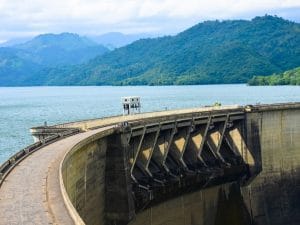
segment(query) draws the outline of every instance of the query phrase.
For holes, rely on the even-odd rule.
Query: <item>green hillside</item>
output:
[[[300,66],[300,24],[285,20],[281,18],[272,16],[255,17],[250,21],[245,20],[219,21],[209,21],[198,24],[177,35],[151,39],[143,39],[126,46],[104,54],[95,58],[84,64],[72,66],[57,66],[53,68],[48,68],[28,77],[25,83],[40,81],[39,85],[159,85],[237,83],[245,83],[256,74],[265,75],[282,72]],[[61,60],[58,55],[57,61]]]
[[[63,33],[59,34],[46,34],[40,35],[29,41],[25,43],[14,46],[12,47],[19,51],[19,56],[35,63],[48,66],[69,65],[73,65],[82,63],[86,62],[91,59],[104,53],[109,52],[107,48],[94,42],[86,37],[82,37],[76,34],[68,33]]]
[[[143,39],[99,57],[82,66],[65,71],[60,69],[51,72],[51,78],[47,84],[53,85],[57,84],[96,85],[158,85],[191,84],[238,83],[246,83],[253,75],[258,74],[266,75],[281,72],[300,65],[300,25],[277,17],[266,16],[254,18],[250,21],[239,20],[231,21],[210,21],[199,24],[175,36],[152,39]]]
[[[297,67],[297,68],[290,70],[287,71],[283,73],[278,74],[274,74],[270,76],[254,76],[250,81],[249,79],[248,84],[253,86],[256,85],[300,85],[300,67]]]
[[[49,78],[47,75],[51,68],[56,67],[63,67],[83,63],[95,57],[108,52],[108,49],[86,38],[74,34],[66,33],[56,35],[50,34],[40,35],[29,41],[24,43],[9,47],[0,47],[0,86],[21,86],[40,85],[45,83]]]
[[[39,84],[41,82],[35,82],[34,79],[36,74],[40,73],[40,72],[43,68],[43,67],[39,65],[25,59],[20,58],[15,50],[8,48],[0,48],[0,84],[4,84],[7,86],[18,86]],[[27,83],[28,79],[30,81]]]

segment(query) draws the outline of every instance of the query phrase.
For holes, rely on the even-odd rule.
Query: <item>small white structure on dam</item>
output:
[[[140,113],[141,106],[140,101],[140,97],[136,96],[126,96],[128,97],[123,97],[121,98],[123,107],[123,115],[128,115],[138,113]]]

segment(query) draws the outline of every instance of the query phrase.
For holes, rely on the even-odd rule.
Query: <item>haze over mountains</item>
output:
[[[99,35],[95,35],[85,36],[84,39],[88,39],[100,45],[102,45],[108,48],[113,49],[125,46],[126,45],[130,44],[140,39],[154,37],[160,36],[158,34],[154,35],[155,34],[145,33],[129,34],[125,34],[118,32],[110,32],[108,33],[101,34]],[[24,43],[29,41],[35,37],[25,37],[21,38],[17,38],[5,41],[6,42],[0,43],[0,47],[13,47],[20,44],[24,44]],[[42,35],[39,36],[42,36],[47,35],[60,37],[58,36],[61,36],[61,34],[57,35],[51,34],[46,34]]]
[[[60,66],[80,64],[86,62],[91,59],[104,53],[109,51],[109,49],[89,39],[76,34],[66,33],[56,35],[48,34],[40,35],[24,43],[15,45],[8,47],[4,47],[0,48],[0,85],[22,85],[21,79],[22,80],[34,75],[38,77],[45,68]]]
[[[106,33],[101,35],[91,36],[88,37],[99,44],[103,45],[111,49],[113,49],[125,46],[132,43],[137,40],[142,39],[149,38],[157,36],[158,35],[148,34],[150,33],[132,34],[125,34],[118,32],[109,32],[111,33]]]
[[[174,36],[142,39],[123,47],[111,51],[86,38],[76,36],[75,40],[61,37],[51,41],[40,36],[25,44],[8,48],[0,48],[0,86],[35,85],[162,85],[187,84],[236,83],[242,83],[246,82],[255,75],[267,75],[277,73],[300,66],[300,24],[288,21],[281,18],[271,16],[255,17],[250,21],[245,20],[219,21],[209,21],[198,24]]]
[[[93,41],[85,37],[81,37],[76,34],[67,33],[57,34],[46,34],[40,35],[24,43],[11,46],[10,47],[0,48],[0,55],[4,56],[4,52],[9,52],[22,60],[28,60],[34,63],[42,65],[53,66],[71,64],[76,64],[85,62],[91,59],[108,51],[108,49],[102,45],[100,45]]]

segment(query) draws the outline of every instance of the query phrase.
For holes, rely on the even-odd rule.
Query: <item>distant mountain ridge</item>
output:
[[[24,43],[10,47],[14,49],[19,52],[19,56],[26,59],[38,64],[49,66],[77,64],[83,63],[95,57],[105,53],[109,51],[105,46],[99,45],[86,37],[82,37],[77,34],[69,33],[63,33],[59,34],[43,34],[36,37],[31,40]]]
[[[29,77],[40,74],[43,71],[47,71],[52,67],[81,64],[93,58],[109,51],[106,47],[100,45],[85,37],[80,37],[79,35],[70,33],[62,33],[60,34],[46,34],[40,35],[26,42],[8,47],[0,47],[0,85],[24,85],[24,81]],[[38,78],[36,77],[27,85],[35,85]]]
[[[92,40],[91,37],[82,37],[77,34],[64,32],[60,34],[42,34],[32,38],[25,38],[13,39],[0,45],[0,86],[6,85],[10,86],[23,85],[40,85],[39,81],[44,80],[40,77],[38,77],[40,72],[51,71],[51,68],[56,67],[64,68],[67,66],[84,63],[97,56],[101,55],[110,51],[110,49],[103,45],[111,43],[111,49],[125,45],[143,37],[143,34],[135,35],[126,35],[119,33],[108,33],[100,36],[94,37],[97,41]]]
[[[100,35],[94,36],[90,36],[90,38],[99,44],[101,44],[107,47],[112,49],[122,47],[127,45],[133,43],[133,42],[141,39],[150,38],[154,37],[156,35],[144,33],[136,34],[125,34],[118,32],[110,32]]]
[[[249,20],[208,21],[198,24],[174,36],[169,36],[158,38],[149,38],[136,41],[131,44],[106,53],[83,64],[72,66],[61,66],[54,68],[48,68],[31,75],[22,81],[22,85],[31,85],[33,81],[35,85],[153,85],[196,84],[239,83],[245,83],[256,74],[265,75],[282,72],[300,65],[300,24],[285,20],[275,16],[263,16]],[[0,73],[0,85],[7,85],[1,79]]]
[[[255,17],[250,21],[245,20],[219,21],[207,21],[196,25],[174,36],[150,39],[143,39],[94,59],[78,68],[69,68],[66,72],[60,69],[51,72],[51,80],[45,84],[50,85],[151,85],[198,84],[237,83],[245,83],[253,76],[257,74],[266,75],[277,73],[296,67],[300,65],[300,24],[272,16]]]
[[[57,47],[61,48],[65,50],[72,50],[80,48],[93,46],[97,45],[97,43],[85,37],[82,37],[77,34],[72,33],[68,33],[64,32],[66,33],[56,34],[42,34],[35,37],[31,40],[28,41],[24,43],[13,46],[15,48],[30,50],[39,50],[44,48],[53,47]]]
[[[32,39],[32,37],[22,37],[24,38],[20,37],[22,38],[15,38],[7,40],[1,43],[0,42],[0,47],[9,47],[24,43]]]

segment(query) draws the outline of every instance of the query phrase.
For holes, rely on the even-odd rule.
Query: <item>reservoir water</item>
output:
[[[224,105],[238,104],[242,105],[262,103],[300,102],[300,86],[252,87],[243,84],[239,85],[224,85],[178,86],[139,86],[113,87],[109,86],[91,87],[0,87],[0,163],[4,162],[11,155],[33,142],[28,129],[33,126],[42,125],[46,120],[49,125],[66,122],[122,114],[120,98],[123,96],[129,96],[133,95],[141,97],[142,107],[142,112],[153,111],[160,111],[170,109],[196,107],[211,105],[218,101]]]

